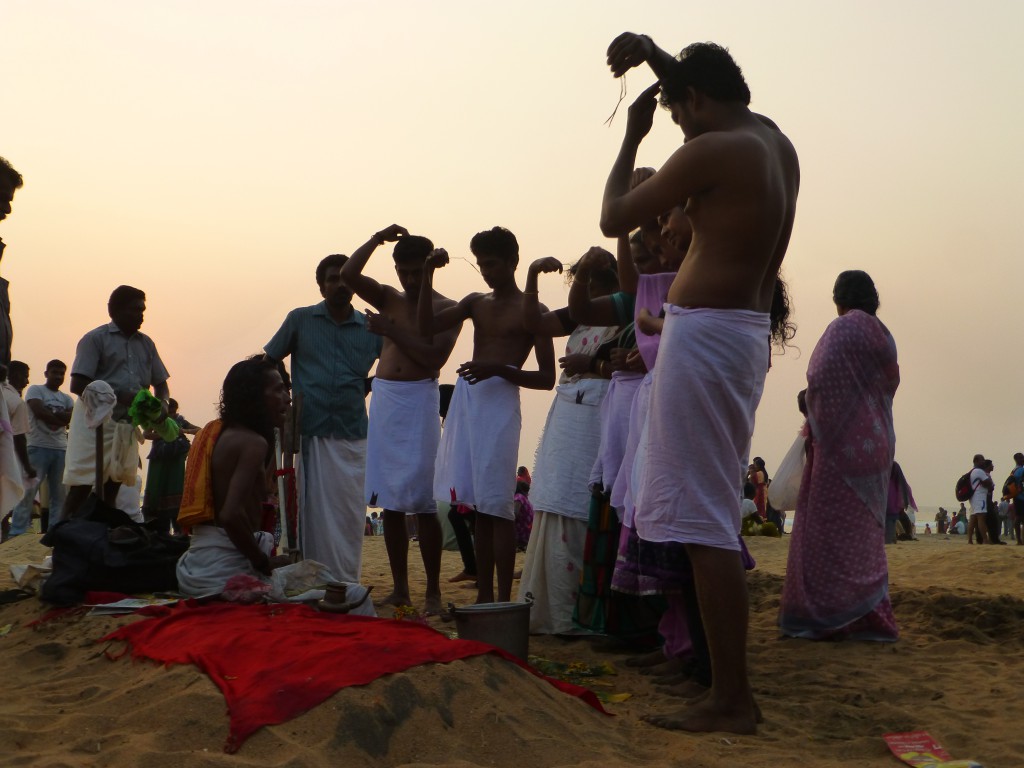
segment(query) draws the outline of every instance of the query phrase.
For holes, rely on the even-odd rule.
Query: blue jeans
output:
[[[31,466],[35,469],[40,483],[47,482],[50,496],[49,506],[50,514],[49,521],[50,527],[61,519],[65,494],[63,479],[66,450],[60,449],[35,447],[29,446],[27,452]],[[36,493],[36,487],[26,491],[25,496],[13,510],[11,527],[9,535],[13,537],[27,532],[30,528],[33,503]]]

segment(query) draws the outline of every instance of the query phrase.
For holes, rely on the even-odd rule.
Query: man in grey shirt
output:
[[[87,333],[78,344],[71,372],[71,392],[79,396],[71,418],[63,482],[69,486],[63,516],[71,519],[88,495],[95,476],[95,429],[88,426],[83,392],[92,381],[104,381],[112,388],[116,398],[111,422],[104,426],[104,500],[112,506],[121,484],[134,485],[138,466],[138,442],[127,409],[140,390],[152,387],[154,394],[164,403],[160,419],[165,418],[169,391],[167,380],[170,376],[151,339],[140,331],[146,307],[144,291],[123,284],[113,291],[108,302],[108,313],[112,321]]]
[[[45,370],[45,384],[29,386],[24,397],[28,406],[30,427],[27,438],[27,453],[30,465],[36,470],[40,486],[45,482],[49,493],[49,518],[41,520],[44,532],[50,523],[56,523],[61,519],[64,499],[63,477],[67,444],[67,431],[74,405],[72,398],[60,390],[66,375],[66,364],[59,360],[50,360]],[[14,510],[10,536],[18,535],[27,532],[31,521],[32,505],[37,490],[33,486]]]

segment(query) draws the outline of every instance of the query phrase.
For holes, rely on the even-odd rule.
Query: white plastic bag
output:
[[[799,434],[780,464],[768,489],[768,501],[773,508],[779,511],[795,511],[805,464],[805,436]]]

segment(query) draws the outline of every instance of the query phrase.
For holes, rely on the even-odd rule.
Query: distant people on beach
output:
[[[529,498],[531,486],[529,482],[517,479],[516,490],[514,497],[515,523],[517,552],[526,552],[529,544],[534,518],[534,508]]]
[[[74,404],[72,398],[60,389],[66,378],[66,364],[60,360],[51,360],[47,364],[44,374],[46,383],[29,386],[24,397],[28,407],[30,427],[27,439],[27,451],[30,464],[36,470],[42,504],[40,526],[43,532],[62,519],[65,490],[63,481],[68,429]],[[30,488],[13,514],[12,535],[26,532],[30,525],[35,488]]]
[[[804,398],[807,411],[807,458],[791,537],[779,616],[780,627],[784,635],[812,639],[858,639],[894,641],[899,635],[888,591],[888,569],[885,550],[887,506],[901,510],[913,500],[898,465],[894,465],[895,439],[892,404],[900,379],[896,345],[891,334],[876,315],[879,304],[877,289],[867,272],[852,270],[839,274],[832,293],[838,317],[828,326],[812,352],[807,371],[808,384]],[[846,535],[834,535],[840,527]]]
[[[432,285],[435,270],[449,263],[445,249],[435,249],[426,260],[418,308],[419,330],[429,340],[472,319],[474,328],[473,359],[461,364],[439,447],[434,482],[434,497],[443,498],[454,489],[454,502],[476,507],[475,546],[478,603],[510,601],[515,560],[514,495],[521,423],[519,387],[548,390],[554,386],[554,355],[551,337],[528,333],[522,326],[524,295],[514,280],[519,257],[519,245],[513,233],[499,226],[476,234],[469,244],[489,293],[469,293],[454,306],[436,310]],[[522,368],[532,349],[538,368],[529,372]]]
[[[291,357],[291,376],[296,400],[301,402],[300,424],[301,452],[298,470],[300,548],[304,557],[322,563],[336,580],[357,583],[360,579],[365,511],[364,490],[367,442],[367,377],[382,351],[382,337],[369,332],[366,316],[352,307],[352,292],[344,283],[340,274],[348,257],[336,253],[321,259],[314,273],[323,302],[290,311],[272,339],[263,347],[267,356],[276,362]]]
[[[976,454],[973,459],[973,468],[970,474],[971,495],[970,500],[970,515],[967,530],[968,544],[973,544],[975,535],[977,535],[979,544],[988,542],[988,528],[986,520],[987,508],[990,498],[990,492],[994,487],[994,482],[985,468],[987,461],[982,454]]]
[[[140,331],[146,308],[146,295],[141,289],[122,284],[111,293],[107,307],[111,322],[87,332],[78,343],[71,371],[71,392],[80,398],[75,402],[70,422],[63,483],[68,486],[64,517],[73,518],[88,496],[96,478],[96,428],[89,426],[91,414],[113,403],[111,420],[102,426],[104,473],[103,501],[114,505],[121,484],[134,485],[139,464],[139,445],[128,409],[140,391],[151,389],[162,405],[158,420],[164,420],[169,397],[168,372],[152,339]]]
[[[1016,481],[1018,492],[1012,499],[1011,509],[1009,511],[1011,528],[1013,537],[1018,546],[1024,544],[1022,537],[1022,528],[1024,528],[1024,453],[1016,452],[1013,457],[1015,464],[1012,474]]]
[[[740,70],[726,50],[711,43],[692,43],[675,59],[643,35],[623,33],[608,48],[608,62],[616,78],[646,61],[660,80],[630,107],[623,141],[606,183],[600,223],[605,236],[623,236],[642,224],[677,208],[693,227],[692,243],[667,296],[657,371],[651,391],[646,433],[637,452],[644,456],[635,497],[637,533],[647,562],[671,566],[660,574],[680,584],[694,581],[710,650],[711,688],[706,698],[668,715],[649,718],[657,726],[694,731],[755,732],[757,716],[746,668],[748,602],[740,539],[739,482],[748,463],[754,416],[769,366],[769,338],[785,339],[784,301],[773,310],[773,298],[780,289],[778,275],[792,230],[799,180],[798,160],[793,146],[771,121],[749,111],[750,93]],[[653,124],[658,92],[684,134],[684,143],[651,178],[630,189],[638,148]]]
[[[11,306],[9,292],[9,281],[0,276],[0,365],[7,365],[11,360],[13,333],[11,318]],[[6,219],[11,213],[15,192],[23,186],[23,176],[4,158],[0,156],[0,221]],[[0,259],[1,261],[7,244],[0,237]]]
[[[382,602],[402,607],[411,604],[408,576],[409,539],[417,537],[426,577],[425,611],[430,615],[441,612],[440,575],[442,532],[433,491],[433,477],[441,431],[438,377],[458,338],[461,323],[426,340],[419,333],[417,318],[424,264],[434,245],[427,237],[411,235],[404,227],[394,224],[380,230],[354,252],[342,269],[342,278],[360,298],[370,303],[379,314],[367,313],[367,328],[384,339],[370,405],[365,488],[365,504],[383,507],[382,522],[394,589]],[[379,246],[394,241],[393,258],[401,290],[380,283],[364,274],[365,265]],[[433,290],[429,296],[435,313],[455,305],[454,301]]]
[[[939,534],[946,534],[950,525],[949,512],[941,506],[935,516],[936,528],[936,532]]]

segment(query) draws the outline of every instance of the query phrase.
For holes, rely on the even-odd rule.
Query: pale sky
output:
[[[620,92],[603,61],[608,43],[623,30],[647,33],[672,53],[695,40],[713,40],[730,48],[752,87],[752,108],[773,118],[798,148],[803,182],[794,235],[785,264],[798,326],[795,349],[775,359],[758,416],[753,448],[773,473],[801,424],[795,403],[814,344],[833,315],[831,284],[842,269],[863,268],[874,277],[883,303],[879,312],[899,346],[902,380],[895,402],[897,454],[920,504],[951,506],[953,485],[977,451],[994,458],[999,484],[1023,445],[1017,322],[1023,246],[1024,156],[1020,149],[1023,4],[1013,0],[825,3],[811,1],[683,3],[278,2],[1,0],[0,151],[26,178],[0,234],[8,245],[0,272],[11,281],[15,357],[29,363],[36,384],[49,358],[71,359],[82,334],[106,321],[106,299],[120,282],[143,288],[149,300],[144,331],[153,337],[171,373],[170,387],[187,419],[200,424],[213,417],[220,385],[230,364],[262,349],[291,308],[318,302],[314,265],[329,252],[349,253],[380,228],[396,221],[464,258],[473,233],[499,224],[520,239],[522,281],[531,260],[551,254],[569,263],[595,244],[615,249],[597,227],[602,189],[625,127],[625,113],[605,127]],[[521,462],[530,466],[552,393],[524,393]],[[683,140],[678,127],[661,111],[638,159],[657,168]],[[437,276],[438,289],[456,298],[485,286],[467,262],[457,260]],[[550,275],[541,281],[541,299],[552,307],[565,305],[566,284]],[[448,383],[472,351],[467,328],[441,378]],[[394,280],[389,249],[379,249],[368,271],[380,280]],[[654,78],[644,70],[628,75],[629,102]]]

